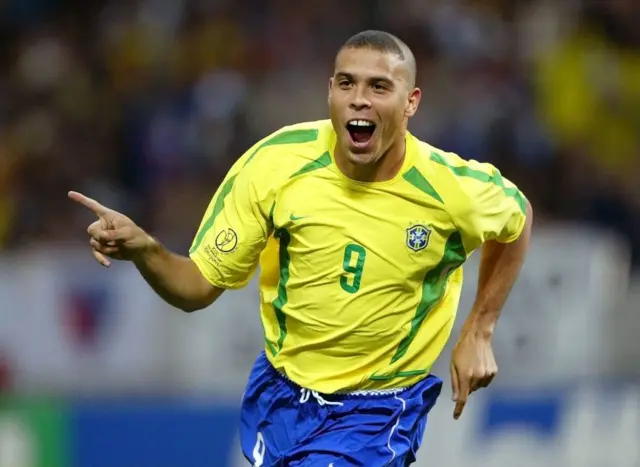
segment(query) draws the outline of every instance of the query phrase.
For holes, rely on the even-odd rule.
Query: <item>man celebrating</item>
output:
[[[206,212],[188,258],[171,253],[128,218],[72,191],[70,197],[95,212],[99,220],[89,227],[90,243],[97,261],[109,267],[109,258],[132,260],[151,287],[167,302],[188,312],[210,306],[224,290],[244,287],[260,263],[261,318],[265,333],[265,348],[256,361],[243,398],[241,439],[244,455],[256,466],[405,466],[413,462],[424,432],[427,415],[441,392],[442,381],[429,371],[451,334],[462,285],[462,265],[473,251],[483,246],[477,297],[453,352],[451,367],[455,419],[460,416],[470,393],[489,384],[497,371],[491,341],[498,315],[522,266],[530,238],[532,210],[524,196],[491,165],[470,162],[418,140],[407,131],[408,120],[417,111],[422,93],[415,86],[416,65],[412,52],[398,38],[380,31],[365,31],[349,39],[336,56],[334,74],[329,83],[330,120],[298,124],[281,129],[256,144],[234,164]]]

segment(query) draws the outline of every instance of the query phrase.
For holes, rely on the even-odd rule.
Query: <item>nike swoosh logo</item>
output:
[[[291,216],[290,214],[290,220],[295,222],[296,221],[301,220],[306,218],[308,216],[296,216],[292,214]]]

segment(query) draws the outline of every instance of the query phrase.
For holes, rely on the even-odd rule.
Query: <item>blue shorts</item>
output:
[[[401,390],[376,393],[366,392],[341,395],[324,395],[299,387],[276,371],[262,352],[254,365],[242,403],[241,426],[241,441],[243,453],[254,467],[376,467],[380,466],[405,467],[413,462],[423,437],[427,415],[436,402],[442,387],[442,380],[432,375],[413,386]]]

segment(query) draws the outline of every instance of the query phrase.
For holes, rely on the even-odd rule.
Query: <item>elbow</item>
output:
[[[206,308],[212,304],[214,300],[204,299],[204,298],[200,300],[196,300],[186,301],[179,304],[174,304],[177,308],[186,313],[192,313]]]
[[[197,303],[185,303],[183,304],[178,305],[175,307],[182,311],[189,314],[203,309],[207,307],[209,305]]]
[[[529,231],[530,232],[532,228],[533,224],[534,214],[533,208],[531,204],[527,198],[526,203],[526,222],[525,229]]]
[[[213,304],[222,293],[223,289],[212,287],[208,282],[199,295],[197,299],[185,300],[180,303],[175,305],[176,307],[186,313],[192,313],[206,308]]]

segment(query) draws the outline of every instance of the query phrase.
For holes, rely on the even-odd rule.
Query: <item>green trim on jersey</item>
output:
[[[403,178],[412,185],[431,197],[444,204],[444,202],[433,186],[432,186],[415,166],[403,174]]]
[[[300,144],[312,142],[318,140],[318,129],[301,129],[285,131],[277,134],[267,140],[257,148],[254,151],[248,158],[244,165],[245,166],[251,161],[260,150],[266,147],[275,145],[296,144]]]
[[[441,155],[434,151],[431,151],[431,160],[448,168],[457,176],[468,177],[486,183],[492,183],[502,189],[506,196],[514,199],[517,203],[522,213],[526,215],[526,202],[524,197],[520,191],[516,188],[508,188],[504,186],[504,182],[500,172],[496,170],[495,174],[490,174],[464,166],[451,166]]]
[[[378,375],[374,374],[368,379],[375,381],[387,381],[398,378],[403,378],[421,375],[428,373],[428,370],[409,370],[407,371],[399,371],[389,375]]]
[[[286,321],[286,316],[281,309],[288,303],[288,298],[286,286],[290,276],[289,268],[291,259],[288,250],[288,246],[291,240],[289,232],[285,228],[280,228],[275,231],[274,236],[280,240],[279,256],[280,276],[278,287],[278,295],[273,304],[274,309],[277,321],[279,325],[280,331],[279,337],[277,343],[278,351],[282,349],[282,346],[287,334]]]
[[[275,202],[274,200],[270,209],[269,216],[269,220],[272,225],[273,225],[273,217],[275,209]]]
[[[415,338],[420,328],[430,311],[439,304],[445,293],[448,280],[450,274],[464,263],[466,256],[460,232],[456,231],[451,234],[446,243],[443,256],[439,263],[432,269],[427,272],[423,281],[422,290],[422,297],[411,323],[411,327],[409,333],[400,343],[397,350],[390,363],[394,363],[405,355],[410,345]]]
[[[224,199],[231,193],[237,174],[228,179],[217,198],[212,213],[200,230],[192,247],[189,252],[191,253],[195,252],[199,247],[208,231],[213,225],[216,218],[224,208]]]
[[[317,159],[313,161],[308,163],[290,177],[291,178],[311,172],[329,166],[332,162],[331,156],[328,151],[323,154]]]
[[[278,352],[274,344],[267,338],[266,331],[263,326],[264,337],[266,345],[270,352],[274,358],[276,356]]]

